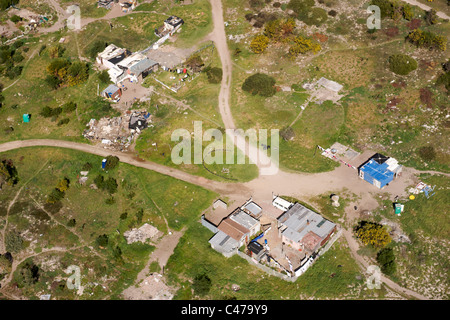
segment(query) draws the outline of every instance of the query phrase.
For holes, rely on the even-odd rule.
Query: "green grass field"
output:
[[[65,149],[51,148],[28,148],[0,154],[1,159],[12,159],[18,170],[20,181],[15,187],[4,187],[0,194],[0,228],[4,229],[7,213],[8,222],[6,233],[19,232],[24,240],[24,249],[12,255],[18,259],[33,255],[30,259],[40,268],[40,281],[24,287],[22,294],[29,298],[35,298],[38,292],[44,291],[52,294],[52,299],[85,299],[118,298],[122,290],[131,284],[148,259],[148,255],[154,248],[154,242],[127,244],[123,232],[140,226],[144,223],[149,223],[165,234],[171,229],[178,230],[198,219],[200,215],[212,202],[216,195],[209,191],[151,171],[122,164],[107,173],[101,169],[101,157]],[[82,285],[86,286],[84,294],[79,296],[65,287],[65,269],[70,265],[79,265],[82,271]],[[99,174],[116,179],[118,186],[117,192],[111,196],[104,190],[95,190],[90,187],[94,179]],[[63,177],[70,179],[70,185],[61,203],[51,204],[46,203],[46,197]],[[86,184],[81,186],[76,180],[86,163],[92,164]],[[100,247],[95,241],[102,234],[109,236],[107,246]],[[8,214],[7,207],[22,186],[22,190]],[[20,276],[17,270],[14,277],[20,284]],[[138,214],[142,209],[143,215],[139,218]],[[74,218],[75,225],[68,224]],[[100,281],[105,276],[108,280]],[[113,204],[107,201],[112,198]]]

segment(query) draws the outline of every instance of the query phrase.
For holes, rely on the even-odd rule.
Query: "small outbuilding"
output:
[[[402,166],[398,164],[397,160],[383,155],[379,153],[376,153],[365,163],[359,168],[359,177],[364,180],[372,184],[381,190],[383,188],[391,182],[398,176],[402,173]]]
[[[111,84],[106,89],[101,92],[101,96],[102,96],[115,102],[118,102],[120,99],[122,95],[122,89],[116,86]]]

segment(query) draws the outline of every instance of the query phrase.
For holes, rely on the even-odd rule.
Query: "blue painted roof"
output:
[[[385,163],[380,164],[373,160],[371,160],[362,166],[360,170],[364,172],[365,176],[367,174],[371,176],[372,178],[377,180],[380,181],[380,182],[382,186],[389,182],[393,180],[394,176],[393,172],[387,169],[388,168],[388,164],[384,162]]]

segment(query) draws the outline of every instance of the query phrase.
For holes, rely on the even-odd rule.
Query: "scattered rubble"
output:
[[[131,230],[124,233],[124,237],[127,239],[127,243],[130,244],[136,242],[140,242],[144,243],[147,239],[151,239],[153,240],[158,238],[163,234],[158,229],[153,226],[146,223],[144,225],[139,228],[135,228]]]
[[[152,121],[151,118],[151,114],[146,111],[132,111],[128,110],[122,116],[111,118],[101,118],[100,120],[92,119],[89,122],[86,126],[90,127],[84,131],[83,136],[92,141],[103,144],[105,148],[122,151],[126,151],[133,142],[136,137],[140,134],[142,130],[146,129]]]

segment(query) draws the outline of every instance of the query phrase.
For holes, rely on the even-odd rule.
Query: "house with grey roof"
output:
[[[249,214],[240,208],[236,208],[231,214],[221,220],[217,227],[202,216],[202,224],[210,230],[216,232],[209,242],[212,248],[221,253],[225,256],[228,257],[232,256],[241,246],[248,243],[253,236],[260,232],[260,221]]]
[[[283,242],[297,250],[305,250],[312,253],[325,244],[336,229],[336,224],[324,218],[320,215],[298,203],[295,203],[292,207],[277,218],[278,230]]]

